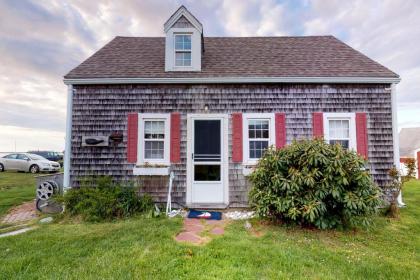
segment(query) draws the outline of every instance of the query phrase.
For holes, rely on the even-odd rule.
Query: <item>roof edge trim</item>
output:
[[[167,32],[180,17],[182,16],[186,17],[189,22],[201,33],[203,33],[203,27],[202,25],[192,14],[185,6],[182,6],[165,22],[164,27],[164,32],[167,33]]]
[[[64,78],[64,84],[71,85],[96,84],[187,84],[210,83],[220,84],[235,83],[341,83],[362,84],[366,83],[375,84],[392,84],[401,82],[401,78],[397,77],[392,78],[380,77],[205,77],[201,78],[80,78]]]

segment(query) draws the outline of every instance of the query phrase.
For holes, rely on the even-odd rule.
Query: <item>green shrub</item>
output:
[[[380,189],[373,183],[369,174],[364,167],[365,161],[355,153],[344,149],[339,145],[330,145],[321,139],[315,140],[296,141],[281,150],[269,149],[260,160],[255,170],[250,176],[253,186],[250,192],[250,201],[257,214],[261,216],[279,219],[289,223],[295,223],[306,226],[315,226],[320,229],[353,226],[359,223],[367,224],[369,216],[376,212],[377,208],[380,204]]]
[[[66,213],[72,216],[79,215],[86,221],[94,222],[132,216],[137,213],[153,211],[154,207],[152,199],[148,194],[141,197],[137,194],[134,187],[129,185],[127,186],[113,183],[111,177],[100,177],[97,179],[87,178],[82,183],[80,188],[73,188],[66,192],[63,199]]]

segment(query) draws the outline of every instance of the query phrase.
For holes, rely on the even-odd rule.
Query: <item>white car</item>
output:
[[[0,158],[0,172],[7,170],[11,170],[29,172],[33,173],[44,172],[56,172],[60,171],[60,165],[58,162],[50,161],[41,156],[29,153],[12,153],[7,155]]]

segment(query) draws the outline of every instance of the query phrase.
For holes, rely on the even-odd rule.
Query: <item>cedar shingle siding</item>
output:
[[[312,112],[367,112],[368,150],[368,157],[371,164],[371,172],[376,182],[383,187],[389,180],[387,173],[393,164],[393,152],[391,102],[390,92],[384,89],[390,85],[302,85],[280,84],[262,85],[254,84],[252,85],[92,85],[74,85],[72,137],[71,174],[72,186],[77,186],[81,177],[85,175],[111,175],[120,180],[136,180],[144,186],[144,190],[149,192],[160,202],[166,201],[167,189],[167,179],[163,177],[144,177],[138,180],[132,174],[134,164],[127,163],[127,134],[127,114],[132,112],[149,113],[162,113],[181,112],[181,128],[180,163],[172,165],[175,174],[173,200],[185,205],[186,195],[186,113],[204,113],[204,104],[209,104],[209,113],[262,112],[284,112],[286,117],[286,135],[287,143],[291,143],[292,139],[312,138]],[[229,197],[231,207],[246,205],[249,185],[242,173],[242,164],[232,163],[232,139],[231,134],[232,122],[230,118],[229,125]],[[83,135],[109,135],[114,131],[124,132],[124,142],[117,147],[81,147],[81,139]]]

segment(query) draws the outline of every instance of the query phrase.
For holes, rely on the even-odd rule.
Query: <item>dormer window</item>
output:
[[[187,66],[188,67],[192,65],[191,58],[192,60],[191,51],[192,53],[191,40],[191,35],[189,34],[175,34],[175,66],[178,67],[183,67]]]
[[[165,43],[165,72],[175,71],[180,72],[184,71],[188,72],[195,71],[201,71],[201,66],[202,54],[204,53],[203,28],[200,22],[182,5],[167,21],[164,26],[164,30],[166,34]]]

